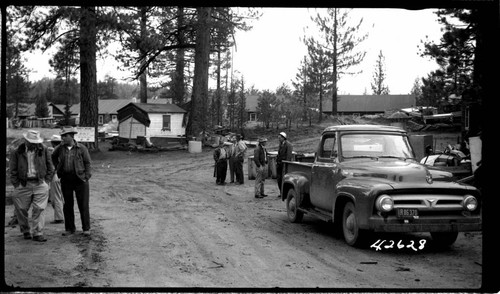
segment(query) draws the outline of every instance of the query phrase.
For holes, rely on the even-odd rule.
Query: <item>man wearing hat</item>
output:
[[[247,149],[247,147],[245,143],[241,140],[241,135],[237,134],[236,137],[235,147],[234,152],[236,158],[235,161],[234,166],[234,170],[237,184],[244,184],[244,177],[243,166],[245,153]]]
[[[74,193],[80,214],[83,233],[86,236],[90,236],[89,190],[89,180],[91,177],[91,162],[88,150],[84,145],[75,141],[74,135],[78,132],[71,126],[62,128],[61,134],[62,143],[56,146],[52,154],[52,160],[56,168],[56,172],[61,181],[61,188],[64,200],[63,210],[65,222],[65,231],[62,236],[70,235],[76,232],[74,210],[74,202],[73,193]]]
[[[225,149],[226,143],[222,140],[219,141],[219,146],[215,149],[213,155],[215,163],[215,168],[216,184],[219,185],[225,185],[225,181],[227,170],[227,163],[228,153],[226,147]]]
[[[267,140],[266,138],[261,138],[257,141],[259,142],[258,146],[254,150],[254,162],[256,166],[256,173],[254,193],[255,198],[262,198],[268,196],[264,192],[264,185],[268,160],[268,156],[267,151],[265,147]]]
[[[61,183],[59,178],[56,173],[55,173],[51,182],[50,183],[49,196],[49,200],[53,208],[54,212],[54,221],[51,223],[60,224],[64,223],[64,219],[63,208],[64,201],[61,188]],[[51,154],[56,146],[58,146],[61,142],[61,136],[54,134],[50,140],[52,147],[48,148]]]
[[[51,182],[54,172],[54,167],[51,160],[49,151],[44,144],[39,132],[34,130],[28,130],[24,135],[25,141],[11,155],[9,165],[11,182],[15,189],[12,198],[15,207],[15,211],[21,231],[26,239],[33,239],[33,241],[44,242],[48,240],[43,236],[43,231],[45,224],[45,211],[48,201],[49,183]],[[31,205],[32,208],[33,238],[31,234],[30,222],[28,214]]]
[[[293,148],[292,144],[287,140],[287,136],[285,132],[281,132],[278,136],[279,141],[279,145],[278,154],[276,159],[277,175],[277,183],[280,191],[280,195],[277,196],[281,197],[282,182],[283,172],[283,162],[284,160],[288,161],[292,161],[292,156]]]

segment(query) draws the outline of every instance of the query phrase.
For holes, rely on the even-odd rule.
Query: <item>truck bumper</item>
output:
[[[454,232],[477,231],[482,231],[482,223],[480,217],[471,217],[460,219],[452,219],[454,220],[446,219],[412,219],[406,220],[394,218],[384,218],[376,216],[378,217],[372,217],[369,222],[369,229],[378,232]]]

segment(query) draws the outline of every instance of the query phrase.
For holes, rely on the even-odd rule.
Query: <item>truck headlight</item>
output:
[[[466,195],[463,201],[463,207],[468,211],[473,211],[477,208],[478,204],[478,202],[476,198],[474,196],[470,195]]]
[[[379,197],[378,197],[376,201],[376,207],[379,211],[384,212],[388,212],[392,210],[394,206],[393,198],[387,195],[383,195]]]

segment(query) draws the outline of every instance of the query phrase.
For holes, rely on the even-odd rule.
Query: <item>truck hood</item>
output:
[[[394,160],[382,159],[377,160],[369,159],[364,159],[360,160],[351,160],[341,163],[341,172],[346,177],[367,177],[377,179],[379,179],[388,184],[394,184],[410,182],[425,183],[431,184],[435,181],[443,181],[450,182],[454,180],[451,173],[434,169],[430,169],[426,166],[413,161]]]

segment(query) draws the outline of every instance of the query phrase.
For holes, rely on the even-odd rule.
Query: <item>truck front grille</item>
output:
[[[463,215],[464,211],[463,203],[464,197],[463,195],[435,194],[392,194],[391,196],[394,202],[394,209],[387,215],[395,215],[398,208],[407,208],[418,209],[418,212],[421,217],[430,216],[458,216]],[[471,213],[470,211],[470,215],[480,215],[480,207]],[[376,208],[374,212],[376,213]]]

